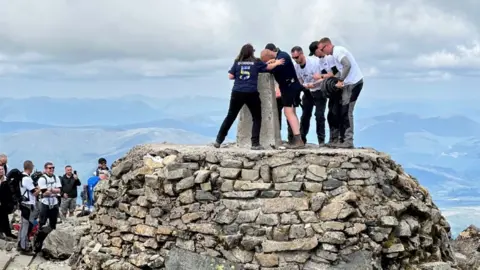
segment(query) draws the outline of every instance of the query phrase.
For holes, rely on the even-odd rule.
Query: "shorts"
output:
[[[68,212],[74,212],[76,208],[76,198],[62,198],[60,209],[62,214],[64,214]]]
[[[299,83],[298,86],[292,85],[294,86],[289,86],[282,89],[283,88],[280,89],[281,93],[281,97],[283,106],[286,107],[298,107],[300,104],[300,95],[303,89],[303,88]]]

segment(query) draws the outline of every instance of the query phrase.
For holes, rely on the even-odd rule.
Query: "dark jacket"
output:
[[[79,179],[75,179],[73,175],[70,177],[66,176],[68,175],[64,175],[60,177],[60,179],[62,186],[61,191],[61,195],[62,197],[65,193],[67,194],[69,198],[77,198],[78,194],[77,193],[77,187],[81,185],[81,183]]]
[[[14,203],[12,197],[12,193],[10,187],[8,183],[8,180],[4,181],[0,184],[0,207],[1,211],[5,211],[10,213],[10,210],[12,210]]]
[[[320,84],[320,91],[322,91],[325,97],[328,98],[338,98],[341,94],[342,90],[338,88],[335,86],[339,80],[338,78],[334,77],[329,77],[331,78],[324,79]]]

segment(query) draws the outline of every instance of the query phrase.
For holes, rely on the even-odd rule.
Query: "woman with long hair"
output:
[[[252,141],[252,149],[257,150],[262,149],[260,142],[260,133],[262,117],[261,116],[261,103],[259,93],[257,87],[259,73],[268,71],[284,63],[284,59],[272,61],[268,64],[255,57],[254,54],[255,50],[251,44],[245,44],[241,49],[232,66],[228,73],[229,79],[234,80],[234,84],[232,90],[229,107],[227,115],[222,124],[218,133],[214,146],[219,148],[227,136],[228,132],[244,104],[247,106],[252,116],[253,121],[251,143]]]

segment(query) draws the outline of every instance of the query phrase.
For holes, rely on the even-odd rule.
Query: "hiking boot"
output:
[[[214,142],[213,145],[215,148],[220,148],[221,144],[222,143],[216,142]]]
[[[354,148],[353,142],[344,142],[342,143],[337,143],[336,146],[337,148],[352,149]]]
[[[327,147],[334,148],[338,147],[335,145],[339,144],[339,141],[337,140],[331,140],[326,144],[324,145]]]
[[[251,146],[251,150],[264,150],[264,147],[259,144],[254,144]]]
[[[36,255],[35,254],[32,249],[23,249],[21,248],[18,250],[21,255],[32,256]]]
[[[293,142],[288,145],[287,148],[292,149],[301,149],[305,147],[305,143],[303,141],[301,137],[301,135],[295,135],[293,139]]]
[[[320,148],[324,148],[328,146],[326,144],[322,142],[323,143],[319,143],[318,146]]]

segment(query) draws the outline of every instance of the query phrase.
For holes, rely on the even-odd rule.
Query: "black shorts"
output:
[[[300,95],[303,89],[303,88],[300,84],[297,86],[292,86],[288,87],[280,88],[282,103],[284,107],[298,107],[300,104]]]

